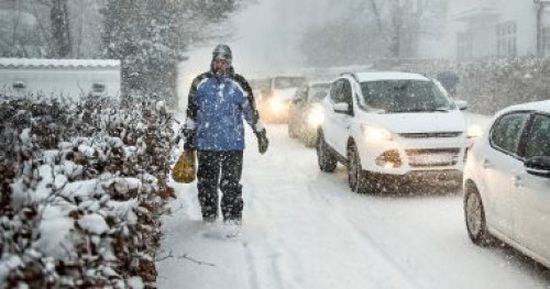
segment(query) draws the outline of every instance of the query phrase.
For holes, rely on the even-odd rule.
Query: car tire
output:
[[[362,194],[368,192],[370,188],[369,184],[370,182],[367,177],[367,173],[362,169],[361,160],[359,154],[355,145],[351,144],[348,148],[347,153],[347,160],[348,181],[350,189],[354,192]]]
[[[468,185],[465,190],[464,205],[465,222],[469,237],[474,244],[485,247],[492,244],[492,238],[487,228],[485,212],[481,197],[477,189],[472,185]]]
[[[293,121],[289,121],[288,128],[288,136],[293,139],[297,138],[297,135],[295,126]]]
[[[318,138],[316,134],[308,133],[305,136],[305,146],[310,148],[315,147],[318,141]]]
[[[324,141],[324,137],[320,133],[319,135],[319,140],[316,147],[318,162],[320,170],[324,172],[334,172],[337,166],[337,161],[329,149],[328,144]]]

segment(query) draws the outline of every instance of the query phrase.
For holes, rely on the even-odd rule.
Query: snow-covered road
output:
[[[345,170],[341,165],[334,174],[321,173],[317,166],[315,151],[287,137],[286,125],[271,125],[267,130],[272,144],[267,154],[262,156],[257,153],[254,135],[249,134],[243,176],[245,206],[243,227],[239,236],[231,239],[215,238],[226,228],[221,224],[202,224],[196,194],[196,185],[175,185],[179,199],[172,201],[173,214],[165,219],[163,230],[165,234],[159,258],[171,255],[158,262],[158,286],[163,289],[182,288],[203,289],[216,288],[254,289],[265,288],[311,289],[358,288],[550,288],[550,272],[509,248],[481,248],[472,244],[468,238],[463,220],[461,192],[446,192],[444,187],[432,189],[430,195],[420,191],[413,195],[357,195],[348,190]]]

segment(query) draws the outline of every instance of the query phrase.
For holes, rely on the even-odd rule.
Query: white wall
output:
[[[83,94],[87,94],[91,91],[93,83],[101,83],[105,85],[105,94],[111,96],[118,97],[120,94],[120,68],[76,68],[72,69],[68,68],[0,68],[0,91],[8,93],[13,92],[20,94],[32,93],[55,97],[62,95],[76,100]],[[14,91],[12,87],[15,82],[21,82],[25,83],[26,87],[23,91]]]

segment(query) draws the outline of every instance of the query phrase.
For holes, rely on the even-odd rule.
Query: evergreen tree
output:
[[[237,8],[234,0],[213,1],[199,0],[106,0],[106,4],[102,12],[104,16],[104,29],[102,39],[102,53],[104,57],[122,60],[122,85],[123,95],[135,92],[139,94],[156,94],[167,100],[169,104],[176,105],[176,65],[182,58],[182,54],[192,40],[206,38],[208,24],[216,23],[223,20],[223,16]]]

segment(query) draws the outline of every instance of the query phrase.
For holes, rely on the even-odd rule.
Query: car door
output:
[[[550,260],[550,178],[532,175],[530,175],[524,167],[513,175],[512,193],[515,199],[516,219],[515,229],[518,240],[521,244],[537,254],[543,256],[546,260]],[[534,114],[531,121],[527,132],[524,136],[522,156],[527,160],[533,157],[544,156],[550,157],[550,115],[538,114]]]
[[[289,123],[293,123],[296,125],[302,124],[302,120],[303,108],[306,102],[307,93],[307,89],[308,89],[307,85],[304,85],[297,90],[295,96],[291,102],[289,108]]]
[[[520,138],[528,118],[529,114],[525,112],[515,112],[506,114],[497,119],[491,129],[488,147],[485,151],[485,156],[481,157],[482,166],[487,192],[487,199],[485,203],[487,212],[487,219],[492,227],[509,238],[514,238],[514,233],[513,229],[514,221],[514,199],[511,188],[513,175],[523,167],[523,163],[518,154]]]
[[[342,88],[340,91],[338,102],[348,104],[349,109],[347,112],[343,112],[337,113],[336,119],[338,130],[336,134],[336,142],[337,149],[343,156],[347,156],[347,144],[350,133],[351,121],[352,123],[354,113],[353,108],[352,89],[350,81],[347,79],[342,79]]]
[[[337,150],[337,142],[339,127],[339,118],[342,116],[333,109],[333,105],[339,101],[343,83],[341,78],[332,83],[329,95],[323,103],[324,105],[325,116],[326,118],[323,124],[323,131],[325,140],[333,149]]]

